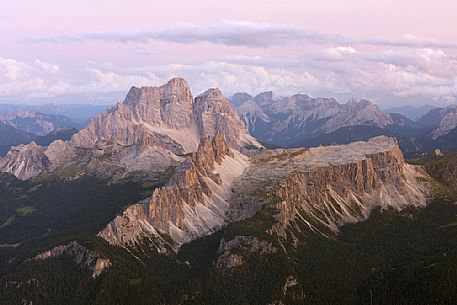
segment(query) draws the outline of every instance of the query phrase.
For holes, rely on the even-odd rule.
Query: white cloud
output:
[[[357,42],[363,44],[373,45],[388,46],[405,47],[428,48],[454,49],[457,49],[457,43],[449,42],[444,42],[437,40],[429,38],[418,37],[411,34],[406,34],[399,37],[375,37],[363,39]]]
[[[259,23],[244,21],[223,21],[207,27],[201,27],[190,24],[179,24],[174,27],[153,33],[150,38],[165,41],[188,44],[203,42],[208,42],[217,44],[256,47],[263,47],[277,45],[300,43],[313,43],[317,44],[324,43],[328,43],[329,41],[342,43],[347,42],[345,38],[339,35],[309,31],[299,27],[288,25],[264,23]]]
[[[0,99],[22,99],[29,100],[38,98],[55,97],[60,95],[79,94],[105,93],[119,91],[127,91],[133,83],[140,86],[148,85],[157,80],[153,74],[137,75],[133,75],[126,73],[120,74],[115,71],[110,71],[103,68],[97,68],[89,64],[81,68],[73,69],[63,69],[57,65],[50,63],[37,60],[30,62],[19,61],[12,59],[0,58]]]
[[[405,97],[435,100],[445,103],[456,101],[457,93],[457,59],[441,50],[425,49],[404,49],[388,50],[374,53],[361,51],[349,46],[330,47],[295,58],[287,57],[274,57],[274,58],[238,56],[196,65],[175,64],[171,65],[122,68],[109,64],[88,63],[81,67],[71,68],[40,61],[25,62],[0,58],[0,98],[31,99],[42,97],[56,97],[74,94],[108,94],[114,92],[127,92],[130,86],[160,85],[176,75],[188,79],[195,96],[210,87],[220,87],[227,96],[238,91],[254,93],[271,90],[283,95],[302,93],[313,95],[353,95],[370,98]]]
[[[63,43],[87,40],[96,40],[123,43],[133,42],[138,43],[147,43],[153,40],[184,44],[194,44],[203,42],[229,46],[263,47],[304,44],[304,43],[318,45],[322,44],[341,45],[366,45],[413,48],[426,48],[457,49],[457,43],[441,41],[429,38],[418,37],[411,34],[407,34],[399,37],[370,37],[362,39],[354,39],[337,34],[310,31],[302,27],[285,24],[263,23],[244,21],[221,21],[212,25],[206,26],[201,26],[185,23],[180,23],[168,28],[158,29],[137,29],[103,32],[89,32],[74,36],[46,37],[29,40],[31,42]]]

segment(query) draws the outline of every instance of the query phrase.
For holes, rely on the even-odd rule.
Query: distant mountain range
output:
[[[210,89],[193,99],[187,81],[176,77],[161,87],[132,87],[123,102],[93,118],[89,124],[71,137],[69,142],[54,141],[47,147],[34,142],[12,148],[0,162],[0,170],[11,173],[24,180],[42,173],[66,168],[70,163],[100,176],[111,176],[114,172],[120,178],[135,172],[160,172],[180,161],[187,154],[197,150],[200,142],[208,136],[214,136],[218,133],[223,133],[227,142],[238,149],[242,149],[246,146],[255,147],[263,147],[259,142],[250,135],[237,115],[219,89]],[[35,118],[41,119],[41,114],[33,112]]]
[[[63,115],[49,114],[42,113],[34,111],[24,110],[17,110],[16,112],[5,115],[0,117],[0,122],[13,127],[21,131],[26,132],[32,134],[43,136],[56,129],[67,127],[71,127],[76,128],[79,124],[73,121],[69,118]]]
[[[11,147],[22,144],[26,144],[33,141],[40,145],[47,146],[52,142],[59,139],[65,141],[70,139],[72,135],[78,131],[76,128],[59,128],[52,131],[46,135],[38,136],[39,135],[32,134],[19,130],[14,127],[5,124],[0,122],[0,157],[2,157],[9,151]]]
[[[378,135],[396,136],[402,149],[407,156],[415,156],[437,148],[447,151],[457,151],[457,141],[451,136],[457,133],[457,106],[439,108],[431,105],[417,106],[404,106],[382,110],[373,101],[351,99],[345,103],[339,103],[335,98],[314,98],[304,94],[298,94],[288,97],[277,96],[271,91],[253,96],[247,93],[236,93],[229,100],[251,134],[267,145],[286,147],[313,146],[340,143],[348,143],[358,140],[365,140]],[[38,141],[38,136],[46,138],[49,133],[54,133],[49,137],[57,139],[67,139],[69,133],[73,134],[75,129],[83,129],[92,117],[105,111],[108,106],[75,104],[67,105],[28,105],[0,104],[0,120],[2,124],[0,136],[0,155],[4,155],[11,145],[26,144],[33,139]],[[67,130],[61,134],[61,129]]]
[[[79,104],[65,104],[61,105],[49,104],[38,105],[16,104],[4,104],[0,103],[0,116],[2,116],[13,113],[19,110],[22,111],[33,111],[45,114],[56,115],[62,115],[67,117],[74,122],[79,123],[81,128],[93,117],[98,114],[103,112],[109,108],[113,105],[101,105]]]
[[[236,93],[229,99],[251,133],[261,141],[285,147],[316,146],[326,144],[344,144],[359,140],[365,140],[378,135],[396,136],[404,152],[411,156],[424,153],[437,148],[452,151],[457,150],[457,141],[446,135],[457,133],[457,107],[453,106],[439,108],[427,105],[422,107],[407,106],[391,110],[398,113],[390,113],[383,111],[374,103],[368,100],[359,100],[351,99],[343,105],[333,98],[314,98],[301,94],[297,94],[290,97],[277,97],[271,92],[264,92],[255,96],[245,93]],[[423,114],[420,118],[416,118],[418,114]],[[408,112],[408,116],[401,114]]]
[[[384,112],[391,113],[397,113],[402,115],[414,121],[419,119],[424,115],[428,113],[429,111],[438,107],[431,105],[424,105],[418,106],[404,105],[406,106],[395,107],[383,109]]]
[[[16,129],[16,128],[0,122],[0,157],[4,155],[9,150],[12,145],[16,145],[30,142],[33,137],[33,135],[23,131]]]
[[[79,129],[83,127],[88,123],[89,119],[100,112],[105,110],[106,106],[78,105],[61,105],[57,106],[52,104],[36,106],[24,105],[0,104],[0,156],[3,156],[13,145],[26,144],[33,140],[42,145],[47,145],[54,140],[60,139],[67,140]]]
[[[353,100],[343,105],[331,98],[312,98],[308,96],[276,97],[270,92],[255,96],[239,95],[233,100],[238,115],[218,88],[209,89],[194,98],[187,82],[179,77],[159,87],[132,87],[123,101],[95,118],[67,141],[56,140],[49,143],[58,132],[12,148],[0,162],[0,304],[213,304],[222,305],[245,304],[336,304],[424,304],[454,304],[445,300],[457,300],[456,280],[457,242],[455,180],[455,162],[441,162],[442,154],[429,155],[422,168],[407,162],[399,146],[410,147],[423,137],[432,144],[454,135],[452,108],[439,109],[417,121],[381,111],[377,105],[367,100]],[[264,139],[277,144],[297,145],[306,141],[316,146],[326,142],[340,143],[390,133],[398,138],[379,136],[364,142],[307,148],[269,149],[259,143],[246,127]]]

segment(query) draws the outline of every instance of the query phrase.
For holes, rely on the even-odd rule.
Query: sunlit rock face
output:
[[[158,133],[167,136],[167,140],[174,143],[181,151],[194,151],[198,144],[198,139],[192,112],[192,97],[189,86],[184,79],[177,78],[171,80],[165,85],[158,87],[132,87],[123,102],[118,104],[107,112],[94,118],[89,125],[73,137],[71,141],[75,147],[93,148],[97,142],[102,140],[119,143],[123,145],[130,145],[142,143],[144,132],[156,137]]]
[[[265,206],[276,210],[275,223],[269,233],[285,237],[288,228],[296,226],[296,222],[303,222],[312,230],[325,235],[336,233],[342,224],[365,220],[375,207],[400,209],[411,206],[420,207],[426,206],[429,187],[418,180],[425,177],[420,169],[405,163],[395,138],[378,137],[365,142],[357,142],[347,145],[294,149],[282,149],[260,152],[249,157],[243,156],[226,143],[222,134],[218,134],[215,138],[203,140],[197,152],[180,167],[168,185],[155,191],[148,201],[132,205],[98,234],[113,244],[134,246],[146,238],[154,241],[160,251],[168,241],[162,237],[166,235],[171,238],[170,246],[174,247],[211,232],[230,222],[251,217]]]
[[[434,112],[439,119],[440,120],[439,125],[432,133],[431,135],[433,139],[437,139],[438,137],[443,136],[449,133],[449,132],[457,127],[457,106],[449,106],[445,108],[434,109],[430,113]]]
[[[382,136],[371,139],[366,142],[357,142],[347,145],[324,146],[316,148],[287,150],[279,150],[274,153],[268,153],[262,154],[253,160],[254,166],[247,174],[251,176],[266,176],[270,172],[268,183],[275,186],[268,191],[278,200],[274,204],[279,211],[276,217],[279,222],[275,227],[279,234],[284,234],[284,229],[298,221],[302,221],[313,230],[323,233],[327,232],[337,232],[339,227],[345,223],[356,222],[365,220],[374,208],[379,207],[384,209],[391,208],[399,210],[409,206],[424,207],[427,202],[428,186],[421,181],[425,174],[419,168],[406,163],[395,139]]]
[[[181,78],[175,78],[160,87],[132,87],[124,100],[103,114],[97,116],[84,128],[72,136],[71,141],[51,143],[48,148],[33,144],[13,148],[4,159],[0,160],[0,170],[13,174],[24,180],[42,173],[57,170],[69,164],[76,168],[83,168],[78,174],[88,173],[108,177],[115,173],[121,177],[131,172],[160,172],[183,161],[183,155],[196,151],[202,138],[222,133],[229,146],[241,151],[246,146],[262,147],[249,133],[226,99],[218,89],[210,89],[193,100],[191,91],[186,81]]]
[[[213,136],[218,132],[223,133],[229,143],[235,147],[241,147],[246,144],[256,143],[255,139],[251,137],[236,114],[231,108],[229,103],[218,89],[210,89],[193,100],[190,89],[186,81],[180,78],[174,78],[164,85],[159,87],[144,87],[140,88],[132,87],[123,103],[118,104],[105,114],[95,117],[88,126],[72,137],[72,142],[76,147],[93,148],[98,141],[103,140],[119,143],[123,145],[131,145],[144,142],[144,133],[154,138],[154,145],[162,145],[172,149],[174,153],[184,153],[196,151],[201,137],[209,135]]]
[[[92,271],[92,278],[97,278],[103,271],[107,269],[112,265],[110,260],[104,257],[96,251],[92,251],[80,244],[76,241],[73,241],[68,244],[56,246],[50,250],[43,252],[39,254],[32,259],[37,260],[44,260],[59,257],[63,255],[67,255],[71,257],[75,262],[77,264]]]
[[[260,147],[260,144],[248,132],[236,113],[232,109],[227,99],[224,97],[219,89],[210,89],[200,95],[195,100],[193,110],[195,116],[198,132],[200,136],[213,136],[218,132],[223,133],[228,144],[239,149],[248,144]]]
[[[49,167],[49,161],[45,154],[46,148],[40,146],[33,141],[31,143],[19,145],[14,147],[8,152],[6,156],[0,159],[0,167],[1,171],[11,173],[20,179],[25,180],[37,175]]]
[[[160,240],[164,234],[169,235],[175,245],[179,245],[220,228],[224,224],[226,212],[229,208],[230,197],[232,192],[231,187],[249,165],[248,158],[229,146],[225,141],[223,134],[219,133],[212,138],[208,137],[203,138],[197,151],[179,166],[171,180],[166,186],[156,189],[149,200],[130,206],[98,234],[112,244],[127,245],[134,245],[140,243],[143,238],[153,237]]]

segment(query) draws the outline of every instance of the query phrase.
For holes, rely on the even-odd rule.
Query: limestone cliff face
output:
[[[232,147],[240,148],[246,144],[250,144],[256,146],[261,147],[258,141],[251,136],[238,116],[232,109],[228,100],[224,97],[219,89],[210,89],[196,97],[193,110],[196,121],[198,132],[200,136],[214,136],[216,132],[221,132],[225,135],[228,142]]]
[[[53,170],[75,157],[75,153],[73,148],[63,141],[59,140],[56,140],[47,147],[40,146],[33,141],[28,144],[15,146],[10,150],[4,158],[0,159],[0,171],[9,173],[14,175],[21,180],[26,180],[47,171]]]
[[[141,143],[145,134],[148,133],[157,140],[157,134],[166,135],[169,142],[180,150],[191,151],[199,145],[192,115],[192,95],[186,81],[176,77],[161,87],[132,87],[123,102],[118,104],[107,112],[94,118],[88,126],[73,136],[71,142],[75,147],[91,148],[95,147],[96,143],[102,140],[118,143],[124,145],[131,145]],[[176,132],[181,131],[182,135]]]
[[[252,253],[256,252],[262,254],[276,253],[278,250],[278,248],[274,247],[272,243],[261,239],[257,237],[249,236],[236,236],[228,241],[223,238],[221,239],[218,250],[219,257],[216,263],[217,268],[227,269],[234,268],[243,264],[245,261],[244,257]],[[238,254],[233,253],[236,248]]]
[[[74,134],[68,143],[60,141],[53,143],[47,148],[33,144],[15,147],[5,158],[0,159],[0,171],[11,173],[24,180],[45,172],[58,170],[61,165],[70,164],[73,168],[66,172],[73,172],[74,168],[79,168],[78,175],[89,173],[109,178],[112,174],[117,176],[113,179],[121,178],[131,172],[153,173],[157,174],[182,161],[182,155],[196,151],[201,139],[221,132],[230,146],[240,151],[247,145],[262,147],[249,133],[220,91],[216,89],[209,90],[193,100],[189,86],[184,79],[175,78],[160,87],[132,87],[123,101],[103,114],[96,116],[85,128]]]
[[[236,178],[240,176],[248,165],[247,157],[234,150],[225,142],[223,134],[219,133],[213,138],[207,137],[203,138],[197,152],[180,165],[169,183],[164,187],[156,189],[149,200],[131,206],[124,211],[121,216],[116,217],[99,235],[112,244],[125,245],[131,245],[141,243],[141,239],[151,237],[155,239],[161,239],[163,234],[169,235],[174,243],[170,246],[178,245],[210,232],[224,224],[225,214],[229,207],[230,189]]]
[[[272,225],[265,226],[264,233],[278,237],[278,245],[286,238],[294,246],[307,240],[301,234],[307,235],[311,232],[329,237],[338,234],[339,228],[346,223],[353,223],[366,220],[374,208],[402,210],[407,207],[424,207],[427,203],[429,193],[429,186],[425,181],[425,173],[421,169],[406,163],[395,139],[382,136],[363,142],[357,142],[346,145],[324,146],[315,148],[283,149],[264,151],[251,157],[250,166],[233,186],[234,192],[230,202],[230,217],[233,221],[252,217],[261,209],[265,209],[257,215],[254,224],[261,219],[269,224],[270,220],[264,215],[273,217]],[[220,240],[219,255],[216,266],[220,268],[234,268],[246,262],[252,251],[260,255],[275,251],[267,242],[276,239],[257,240],[260,235],[250,236],[240,235]]]
[[[152,138],[155,145],[165,146],[175,154],[179,154],[196,151],[201,137],[212,136],[219,132],[224,134],[229,144],[238,149],[246,144],[259,144],[250,135],[236,114],[231,108],[229,103],[218,89],[210,89],[198,97],[193,101],[190,89],[186,81],[180,78],[174,78],[164,85],[159,87],[144,87],[140,88],[132,87],[123,102],[118,104],[107,112],[94,118],[88,126],[73,136],[71,143],[77,147],[92,148],[100,141],[114,142],[124,145],[145,144],[148,138]]]
[[[49,167],[49,160],[44,153],[46,149],[33,141],[25,145],[24,144],[13,147],[7,154],[5,157],[0,159],[0,171],[10,173],[20,179],[25,180],[37,175]]]
[[[282,228],[286,227],[293,221],[303,221],[313,230],[323,232],[329,229],[334,232],[338,231],[338,227],[345,223],[362,221],[368,217],[374,207],[401,209],[410,206],[423,207],[427,202],[427,186],[421,183],[416,179],[422,176],[414,167],[405,163],[401,152],[395,140],[381,137],[370,141],[391,143],[382,150],[374,152],[368,150],[362,158],[353,160],[344,164],[337,162],[318,169],[314,169],[307,171],[298,171],[279,181],[275,195],[281,199],[277,204],[279,212],[277,216]],[[346,149],[350,149],[350,145],[346,145]],[[324,150],[321,156],[325,158]]]
[[[212,139],[204,137],[197,152],[180,166],[167,186],[157,189],[147,201],[132,205],[98,234],[112,244],[123,245],[135,245],[145,238],[152,238],[159,250],[169,242],[162,236],[169,235],[173,243],[167,245],[174,247],[213,231],[226,223],[251,217],[265,205],[278,211],[275,217],[277,221],[270,231],[284,237],[289,227],[299,228],[297,222],[303,222],[313,231],[326,235],[335,233],[343,223],[364,221],[375,207],[401,209],[410,206],[426,206],[429,186],[419,181],[425,175],[417,168],[406,163],[395,139],[381,136],[365,142],[357,142],[347,145],[268,151],[261,152],[248,158],[232,148],[225,142],[223,134],[218,134]]]

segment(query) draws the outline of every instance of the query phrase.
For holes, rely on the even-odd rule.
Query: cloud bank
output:
[[[148,29],[83,33],[73,36],[45,37],[29,40],[29,42],[41,43],[45,42],[62,43],[90,40],[105,41],[121,43],[148,43],[152,40],[183,44],[209,43],[228,46],[259,47],[266,47],[299,44],[306,44],[361,45],[386,46],[396,47],[423,48],[457,49],[457,42],[446,42],[428,38],[423,38],[408,34],[398,37],[370,37],[362,39],[353,39],[337,34],[310,31],[302,27],[284,24],[261,23],[245,21],[223,21],[207,26],[199,26],[192,24],[181,23],[168,28],[158,29]]]
[[[220,87],[227,96],[239,91],[254,93],[271,90],[283,95],[302,93],[313,95],[353,95],[367,97],[381,97],[380,103],[389,96],[403,98],[408,97],[412,99],[418,97],[442,103],[455,103],[457,95],[457,59],[441,50],[431,49],[396,49],[377,52],[360,52],[353,46],[323,48],[319,51],[305,54],[300,57],[276,57],[272,58],[262,57],[233,56],[196,65],[184,65],[180,64],[121,68],[112,64],[102,65],[91,63],[76,67],[64,67],[51,63],[36,60],[29,62],[0,58],[0,96],[4,99],[27,100],[76,94],[94,94],[114,92],[125,92],[132,86],[160,85],[175,76],[185,77],[189,82],[195,95],[211,87]]]

